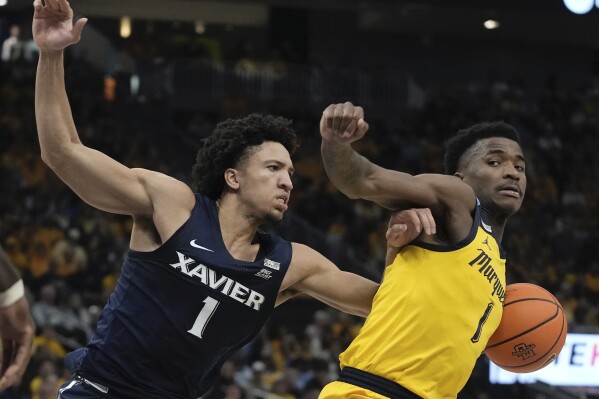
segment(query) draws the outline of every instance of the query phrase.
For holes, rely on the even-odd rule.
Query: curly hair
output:
[[[298,147],[297,136],[291,127],[292,121],[279,116],[265,115],[255,113],[239,119],[229,119],[218,123],[213,133],[202,141],[202,145],[197,154],[195,164],[192,170],[192,189],[215,200],[219,198],[223,191],[225,182],[223,176],[226,169],[239,167],[252,152],[252,148],[260,145],[266,141],[281,143],[292,155]]]
[[[512,126],[502,121],[496,121],[492,122],[482,122],[465,129],[459,130],[456,135],[446,141],[445,145],[444,168],[446,174],[454,174],[458,170],[460,158],[469,149],[479,140],[492,137],[503,137],[515,141],[520,145],[520,136],[516,129]]]

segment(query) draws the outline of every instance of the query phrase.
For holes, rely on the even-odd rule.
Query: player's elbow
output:
[[[62,145],[50,146],[52,147],[41,145],[41,158],[44,163],[51,169],[55,171],[65,168],[74,155],[74,149],[72,145]]]
[[[353,181],[343,184],[338,185],[338,189],[346,196],[350,199],[354,200],[359,199],[363,199],[367,198],[371,195],[370,191],[370,187],[361,179],[357,179]]]
[[[358,174],[338,185],[339,190],[349,198],[353,200],[360,199],[370,199],[381,194],[375,177],[371,174],[362,173],[364,174]]]
[[[48,167],[54,171],[61,169],[65,165],[67,161],[65,157],[63,157],[58,154],[47,151],[42,150],[41,155],[42,160]]]
[[[61,163],[61,157],[48,151],[46,151],[42,148],[41,154],[41,158],[42,160],[49,168],[53,170],[57,168],[58,168]]]
[[[358,191],[356,190],[357,191],[352,191],[350,192],[344,191],[344,193],[348,198],[352,200],[361,199],[362,197]]]

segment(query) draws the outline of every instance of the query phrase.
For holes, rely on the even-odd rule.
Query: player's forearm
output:
[[[366,185],[366,177],[371,167],[371,162],[352,149],[351,145],[347,144],[340,144],[323,140],[321,147],[321,152],[324,165],[327,174],[329,178],[337,188],[350,198],[360,198],[365,195]]]
[[[24,287],[19,272],[10,261],[1,247],[0,248],[0,307],[8,306],[14,303],[24,295]]]
[[[371,310],[374,297],[380,285],[366,278],[347,272],[343,272],[336,281],[337,285],[345,289],[340,295],[339,309],[347,313],[362,317],[367,317]]]
[[[71,110],[65,88],[64,77],[63,51],[41,51],[37,71],[35,94],[35,109],[37,126],[42,156],[45,162],[52,166],[63,160],[71,145],[80,143],[72,116]]]

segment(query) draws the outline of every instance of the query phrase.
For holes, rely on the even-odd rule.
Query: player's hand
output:
[[[400,248],[406,245],[418,237],[424,229],[425,235],[432,235],[436,233],[436,223],[429,208],[419,208],[413,209],[397,211],[392,214],[389,221],[388,228],[386,233],[387,245],[393,247]]]
[[[24,373],[30,360],[32,353],[32,344],[35,332],[35,326],[30,314],[28,300],[24,297],[13,304],[5,307],[0,308],[0,336],[2,340],[2,368],[0,371],[0,389],[6,388],[12,385],[20,379]]]
[[[364,112],[362,107],[353,105],[350,101],[342,104],[332,104],[327,107],[323,113],[320,123],[321,136],[323,140],[331,141],[335,141],[339,143],[348,144],[362,138],[368,130],[369,126],[364,119]]]
[[[385,261],[386,266],[390,265],[393,261],[402,247],[408,244],[419,236],[423,231],[427,235],[432,235],[436,233],[436,225],[429,208],[421,208],[419,209],[412,209],[394,212],[391,216],[389,222],[388,229],[386,233],[387,245],[387,249]]]
[[[40,50],[61,50],[72,44],[79,42],[83,27],[87,21],[87,18],[81,18],[73,25],[73,19],[74,13],[67,0],[35,0],[33,4],[34,8],[34,13],[32,27],[33,37],[36,44]]]

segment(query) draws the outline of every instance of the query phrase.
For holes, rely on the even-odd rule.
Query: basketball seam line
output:
[[[522,332],[519,334],[492,345],[487,347],[486,349],[489,349],[505,343],[522,336],[546,324],[551,321],[557,317],[559,313],[560,307],[556,305],[556,312],[553,316],[541,323],[527,330]]]
[[[559,307],[559,306],[556,302],[549,299],[543,298],[539,298],[533,297],[535,298],[523,298],[516,300],[515,300],[504,305],[504,308],[513,304],[525,301],[534,300],[542,301],[547,302],[553,303]]]

